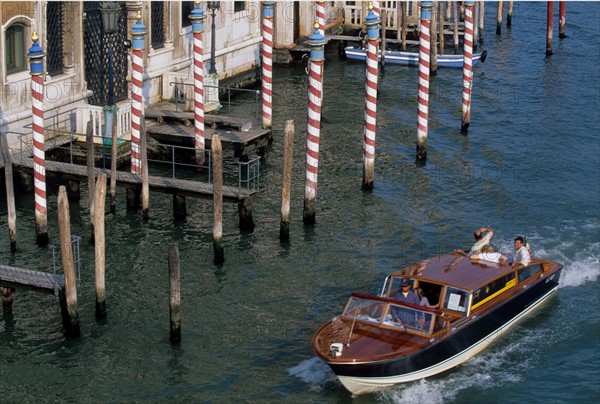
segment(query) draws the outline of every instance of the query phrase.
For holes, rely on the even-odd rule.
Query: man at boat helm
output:
[[[401,288],[393,298],[398,301],[419,305],[420,301],[416,293],[412,289],[412,284],[409,278],[403,278],[400,284]],[[415,326],[416,320],[415,315],[415,311],[411,309],[405,309],[398,307],[392,307],[392,316],[394,321],[413,326]]]
[[[477,229],[474,233],[475,242],[469,251],[467,252],[461,249],[456,249],[455,251],[460,253],[464,255],[470,256],[474,254],[480,254],[482,247],[489,244],[493,235],[493,229],[484,227]]]
[[[529,264],[531,260],[529,251],[525,245],[523,237],[519,236],[514,239],[514,247],[513,260],[512,265],[515,266],[521,264],[525,266]]]

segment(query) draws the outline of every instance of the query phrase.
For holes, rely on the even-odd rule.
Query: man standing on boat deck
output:
[[[468,252],[460,249],[456,249],[455,251],[465,255],[470,256],[474,254],[479,254],[483,246],[488,245],[493,237],[493,229],[484,227],[477,229],[474,233],[475,243]]]
[[[513,266],[521,264],[524,266],[528,265],[530,263],[531,259],[529,251],[525,245],[523,237],[519,236],[514,239],[514,247],[513,260],[512,264]]]
[[[401,288],[393,298],[397,301],[420,305],[420,300],[416,293],[412,289],[412,284],[409,278],[403,278],[400,284]],[[393,319],[398,322],[412,326],[416,325],[415,312],[413,309],[394,307],[392,310]]]

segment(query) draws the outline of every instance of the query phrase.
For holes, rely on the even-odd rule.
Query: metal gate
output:
[[[109,59],[112,53],[113,61],[113,76],[115,101],[127,99],[127,61],[125,44],[127,25],[127,11],[125,2],[120,2],[121,8],[118,24],[119,29],[117,33],[111,34],[104,34],[101,15],[99,9],[101,2],[95,2],[84,1],[84,34],[85,78],[89,89],[94,93],[88,100],[90,104],[99,106],[108,105]]]

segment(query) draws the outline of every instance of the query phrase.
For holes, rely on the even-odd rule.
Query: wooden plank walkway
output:
[[[263,148],[267,147],[269,141],[271,137],[271,131],[267,129],[250,129],[246,131],[230,130],[224,128],[210,129],[205,130],[205,147],[210,150],[211,146],[212,134],[217,133],[222,143],[224,150],[233,150],[235,157],[239,158],[249,156]],[[172,143],[189,145],[193,145],[195,130],[193,125],[187,126],[180,124],[159,123],[155,121],[146,121],[146,131],[147,135],[162,143]]]
[[[40,292],[54,294],[55,290],[62,291],[65,287],[64,275],[57,275],[46,272],[37,271],[26,269],[2,265],[0,265],[0,286],[14,288],[23,288]]]
[[[196,181],[178,179],[154,176],[148,176],[148,183],[151,190],[183,196],[202,197],[200,198],[212,199],[213,195],[213,188],[212,184]],[[53,161],[46,161],[45,165],[46,171],[70,175],[82,178],[87,178],[87,166]],[[223,185],[223,199],[230,202],[236,202],[247,198],[257,192]],[[123,171],[117,171],[117,184],[123,186],[128,186],[141,187],[142,183],[142,179],[141,175]],[[19,167],[23,168],[33,169],[33,158],[16,158],[13,164],[18,170]],[[102,171],[110,179],[111,173],[109,169],[95,168],[96,177]]]

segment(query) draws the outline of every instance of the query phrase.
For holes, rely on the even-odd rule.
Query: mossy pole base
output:
[[[508,4],[507,20],[506,24],[507,28],[511,28],[512,24],[513,5],[513,0],[510,0]]]
[[[69,311],[67,304],[66,291],[62,289],[59,293],[59,299],[61,310],[61,314],[64,332],[65,336],[68,338],[75,338],[80,337],[81,334],[79,322],[79,318],[77,310],[73,310]]]
[[[497,15],[496,34],[497,35],[501,35],[502,21],[502,15],[503,3],[501,0],[499,1],[498,2]]]
[[[169,294],[170,298],[169,302],[170,318],[170,341],[173,343],[179,343],[181,340],[181,306],[180,301],[181,297],[180,288],[180,262],[178,245],[175,244],[170,247],[169,254],[169,274],[170,292]]]
[[[12,312],[12,306],[14,301],[15,293],[15,288],[5,287],[0,287],[0,292],[2,295],[3,311],[6,315]]]
[[[174,194],[173,197],[173,214],[174,220],[184,220],[187,216],[186,200],[185,196]]]
[[[213,249],[214,257],[213,262],[218,265],[223,263],[224,261],[224,247],[222,238],[214,238],[213,241]]]
[[[306,225],[314,225],[316,222],[316,200],[314,199],[306,199],[305,197],[304,201],[303,216],[303,223]]]
[[[416,149],[416,157],[417,161],[425,161],[427,158],[427,148],[426,144],[421,145],[417,144]]]
[[[248,200],[243,200],[238,202],[239,222],[239,226],[240,230],[252,232],[254,230],[255,224],[253,220],[252,211],[252,205]]]
[[[67,193],[69,201],[74,202],[78,202],[80,199],[80,184],[78,180],[68,180],[67,183]]]
[[[47,215],[38,215],[36,211],[36,241],[39,246],[47,246],[49,243],[49,239],[47,229]]]
[[[285,241],[289,240],[290,236],[289,235],[290,227],[290,223],[289,216],[286,218],[282,218],[280,222],[280,232],[279,237],[281,241]]]
[[[127,208],[130,209],[136,209],[139,207],[140,203],[140,190],[137,188],[127,188],[126,190]]]

